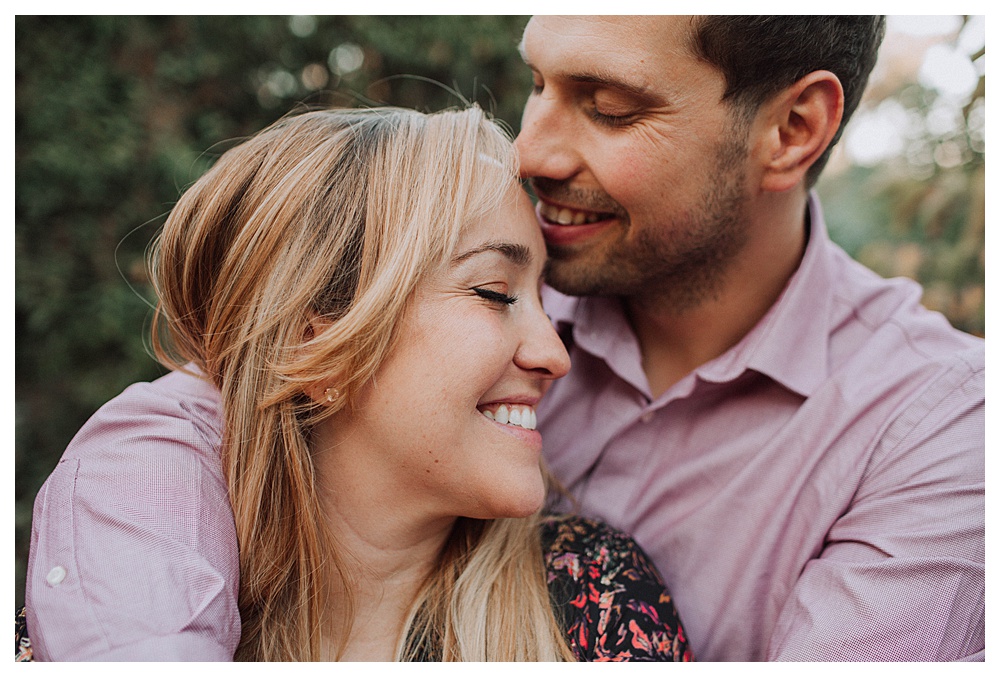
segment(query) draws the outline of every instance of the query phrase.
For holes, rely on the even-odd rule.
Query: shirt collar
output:
[[[775,304],[742,340],[725,353],[697,369],[696,374],[704,380],[715,382],[730,382],[749,369],[764,374],[796,393],[807,397],[827,376],[830,307],[834,276],[830,250],[831,246],[818,197],[811,191],[808,202],[810,233],[803,259]],[[547,288],[545,295],[546,309],[562,336],[571,329],[574,342],[585,350],[603,358],[617,374],[644,392],[648,390],[642,370],[638,345],[618,300],[592,297],[571,298]]]
[[[726,381],[738,376],[747,369],[762,373],[802,396],[809,396],[828,374],[829,322],[834,276],[830,249],[831,245],[819,201],[815,192],[810,192],[808,203],[809,236],[803,259],[776,302],[751,331],[734,347],[718,358],[703,366],[699,371],[710,380]]]

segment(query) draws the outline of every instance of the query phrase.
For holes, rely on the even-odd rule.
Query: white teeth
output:
[[[537,426],[537,417],[534,409],[529,406],[501,404],[497,409],[495,413],[488,410],[480,410],[485,417],[498,423],[520,427],[530,430],[535,430]]]
[[[580,225],[594,223],[602,219],[602,215],[597,213],[586,211],[578,211],[567,208],[559,208],[542,202],[540,210],[541,214],[549,221],[563,225]]]

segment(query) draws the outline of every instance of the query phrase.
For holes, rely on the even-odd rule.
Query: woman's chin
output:
[[[546,495],[544,484],[539,476],[537,484],[529,489],[524,486],[520,486],[517,491],[506,492],[502,495],[495,495],[486,507],[484,519],[513,518],[521,518],[528,517],[538,512],[544,506]]]

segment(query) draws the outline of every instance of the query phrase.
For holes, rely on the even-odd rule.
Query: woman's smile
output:
[[[529,405],[509,404],[489,405],[479,409],[485,417],[500,424],[520,427],[529,430],[535,430],[537,426],[537,418],[534,408]]]

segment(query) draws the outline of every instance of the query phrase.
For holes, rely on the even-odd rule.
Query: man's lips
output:
[[[559,245],[566,245],[575,243],[585,239],[606,227],[616,217],[613,213],[575,209],[539,200],[536,210],[536,216],[542,230],[544,238],[548,244]]]

